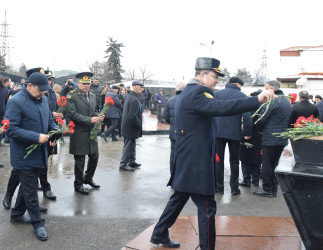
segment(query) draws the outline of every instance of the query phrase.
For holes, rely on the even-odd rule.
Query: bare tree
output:
[[[130,80],[130,81],[135,79],[136,77],[136,69],[127,69],[129,70],[125,71],[124,76],[125,74],[125,79]]]
[[[138,70],[140,75],[140,79],[141,79],[143,84],[145,84],[145,81],[152,77],[153,76],[152,73],[149,72],[146,65],[139,67]]]

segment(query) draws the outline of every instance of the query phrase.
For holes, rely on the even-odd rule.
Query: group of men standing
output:
[[[41,217],[40,212],[44,212],[48,209],[39,205],[37,192],[39,179],[45,197],[54,201],[56,198],[47,179],[48,155],[57,153],[56,142],[63,133],[56,133],[55,137],[50,138],[49,131],[59,130],[56,119],[64,118],[62,113],[57,113],[57,98],[51,87],[53,77],[51,71],[45,71],[41,68],[33,68],[26,72],[28,78],[27,83],[23,85],[21,91],[9,100],[5,112],[5,118],[10,121],[10,126],[6,131],[11,140],[10,147],[10,161],[13,168],[8,183],[8,187],[3,203],[6,210],[11,208],[11,200],[18,185],[20,185],[15,205],[11,211],[10,221],[13,223],[32,224],[34,228],[34,233],[39,240],[47,240],[47,233],[44,226],[45,220]],[[96,95],[90,88],[92,73],[83,71],[75,76],[79,80],[77,89],[70,88],[66,92],[67,103],[65,113],[74,124],[74,133],[70,134],[69,152],[74,155],[75,164],[74,169],[75,180],[74,185],[75,192],[85,195],[90,194],[82,185],[87,184],[94,188],[101,188],[94,182],[93,177],[99,160],[98,143],[97,138],[90,140],[90,134],[95,124],[100,123],[104,118],[106,114],[99,114]],[[132,82],[134,91],[129,93],[129,99],[124,104],[125,113],[123,126],[125,142],[120,164],[120,170],[132,171],[141,165],[136,163],[135,140],[141,136],[142,125],[139,96],[142,91],[143,84],[139,82]],[[26,148],[38,144],[28,156]],[[87,168],[84,174],[86,156],[88,156]],[[26,209],[31,217],[29,218],[24,216]],[[4,86],[2,78],[0,83]]]

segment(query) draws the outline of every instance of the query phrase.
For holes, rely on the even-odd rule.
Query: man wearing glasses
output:
[[[78,90],[73,90],[68,93],[66,97],[67,99],[67,105],[66,109],[71,119],[75,124],[75,133],[70,135],[70,144],[69,153],[74,155],[75,164],[74,167],[74,173],[75,177],[74,186],[75,192],[85,195],[89,194],[88,190],[84,189],[83,184],[87,184],[94,188],[100,188],[100,185],[98,185],[92,180],[97,166],[99,156],[97,139],[93,140],[89,140],[90,134],[94,124],[98,123],[104,119],[104,115],[97,116],[96,109],[97,104],[96,101],[96,96],[94,92],[90,90],[91,77],[94,75],[90,72],[82,72],[75,76],[78,80]],[[85,156],[88,155],[88,161],[87,168],[83,179],[83,175],[85,163]]]
[[[243,98],[232,100],[227,100],[219,101],[214,98],[213,90],[218,82],[218,77],[223,75],[220,69],[220,61],[214,58],[201,57],[196,60],[195,71],[196,69],[195,78],[191,79],[177,100],[175,108],[176,132],[175,157],[173,170],[168,184],[174,189],[174,193],[171,197],[164,211],[154,229],[150,241],[154,244],[161,244],[166,247],[171,248],[179,248],[180,244],[170,239],[168,230],[175,222],[181,211],[190,197],[198,208],[198,219],[200,247],[202,250],[209,249],[215,249],[215,225],[216,203],[214,196],[215,192],[215,140],[214,121],[213,117],[218,116],[224,116],[237,114],[259,108],[259,104],[264,102],[274,95],[272,91],[264,91],[257,97]]]
[[[20,186],[15,205],[11,212],[11,223],[32,224],[37,238],[42,241],[47,240],[47,233],[44,227],[44,221],[41,217],[37,194],[38,178],[38,173],[39,169],[47,167],[48,155],[47,146],[49,139],[48,132],[58,128],[54,121],[48,105],[46,97],[44,97],[45,93],[49,88],[47,77],[43,74],[39,72],[30,74],[27,85],[23,86],[21,91],[11,98],[8,102],[6,113],[6,118],[11,122],[7,132],[11,139],[10,148],[10,162],[17,175],[20,182]],[[25,158],[27,152],[25,148],[37,143],[41,144]],[[31,217],[29,218],[24,216],[26,209]],[[49,142],[53,147],[55,143]]]

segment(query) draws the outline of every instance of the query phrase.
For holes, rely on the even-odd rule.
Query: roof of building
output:
[[[308,79],[315,80],[322,80],[323,78],[323,72],[304,72],[294,75],[285,76],[277,77],[277,79],[281,81],[292,80],[297,80],[302,77],[304,77]]]
[[[312,50],[323,50],[323,45],[319,45],[321,46],[294,46],[286,49],[280,50],[283,51],[297,51]]]
[[[303,51],[323,51],[323,45],[319,45],[321,46],[295,46],[281,50],[280,51],[280,56],[300,56],[300,53]]]

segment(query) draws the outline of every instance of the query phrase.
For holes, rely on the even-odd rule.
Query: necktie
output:
[[[89,101],[89,97],[87,93],[84,94],[87,100]]]

